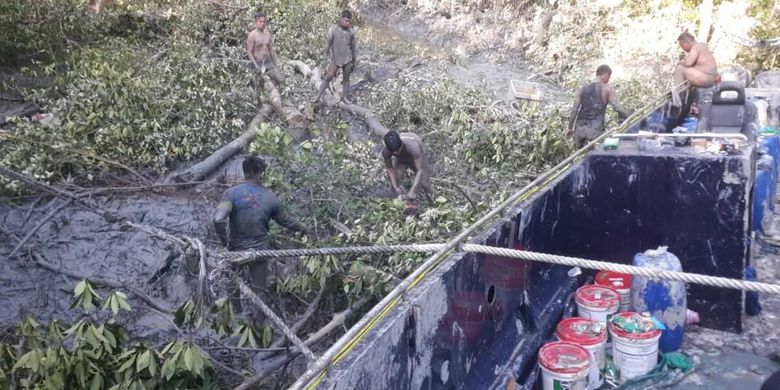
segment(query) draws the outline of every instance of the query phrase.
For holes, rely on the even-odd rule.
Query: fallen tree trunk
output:
[[[263,105],[259,113],[253,118],[246,130],[242,135],[220,148],[205,159],[182,172],[171,175],[166,181],[185,182],[199,181],[203,179],[218,167],[248,146],[257,134],[258,127],[261,123],[266,121],[273,110],[272,105]]]
[[[340,108],[351,113],[356,116],[360,117],[365,121],[367,126],[379,137],[383,137],[389,130],[380,122],[378,118],[371,110],[354,104],[346,103],[340,101],[340,96],[332,94],[329,90],[326,90],[326,94],[323,98],[326,105]],[[294,60],[289,62],[298,72],[311,81],[317,91],[323,81],[318,70],[312,70],[308,65],[301,61]]]

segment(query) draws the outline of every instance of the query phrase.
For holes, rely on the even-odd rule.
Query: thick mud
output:
[[[0,308],[0,329],[7,329],[28,314],[45,322],[54,318],[72,320],[81,314],[69,309],[73,288],[77,280],[37,266],[29,251],[39,254],[58,267],[89,276],[115,280],[122,284],[138,288],[165,306],[174,309],[191,295],[194,277],[186,267],[182,253],[176,245],[136,230],[121,227],[115,223],[109,223],[97,214],[78,205],[68,205],[42,226],[24,248],[9,258],[9,254],[19,241],[1,232],[0,249]],[[94,199],[103,207],[135,221],[159,227],[173,234],[197,237],[207,243],[211,240],[209,216],[218,196],[212,191],[203,192],[189,191],[170,195],[146,194],[126,194]],[[3,232],[12,232],[18,238],[25,236],[52,209],[57,207],[63,200],[56,199],[35,204],[31,202],[19,205],[0,204],[0,220]],[[129,315],[128,324],[136,330],[135,336],[146,337],[170,330],[170,324],[157,314],[143,309],[147,305],[128,293],[135,310]],[[102,295],[109,289],[101,288]]]

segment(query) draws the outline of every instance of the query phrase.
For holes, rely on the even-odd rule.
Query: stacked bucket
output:
[[[631,378],[647,374],[656,366],[658,360],[659,340],[662,334],[657,320],[632,311],[631,276],[601,270],[596,276],[595,284],[583,286],[577,290],[575,297],[579,317],[565,318],[557,325],[556,336],[559,341],[548,343],[540,349],[538,359],[542,372],[544,390],[565,389],[580,390],[597,389],[603,386],[605,375],[617,382],[623,382]]]

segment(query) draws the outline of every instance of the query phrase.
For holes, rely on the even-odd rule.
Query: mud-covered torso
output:
[[[278,212],[279,204],[275,195],[264,187],[250,183],[245,183],[228,189],[223,195],[223,199],[232,203],[232,208],[229,218],[229,240],[231,249],[263,249],[268,247],[269,237],[269,220]]]

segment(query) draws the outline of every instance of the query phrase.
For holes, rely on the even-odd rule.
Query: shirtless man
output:
[[[581,148],[594,139],[605,130],[605,119],[606,107],[608,103],[625,120],[631,113],[620,105],[616,91],[608,83],[611,77],[611,68],[606,65],[600,65],[596,71],[596,80],[582,87],[577,93],[569,118],[569,128],[574,134],[577,147]]]
[[[255,80],[257,88],[262,81],[263,74],[266,74],[275,84],[280,85],[284,82],[283,77],[278,69],[278,60],[273,49],[273,38],[269,32],[265,31],[267,16],[263,13],[255,13],[255,23],[256,29],[251,31],[248,36],[246,50],[252,64],[257,72]]]
[[[348,101],[350,80],[350,76],[356,66],[356,38],[351,26],[352,15],[350,11],[346,10],[341,13],[339,21],[336,25],[332,26],[328,32],[327,42],[325,51],[326,55],[330,57],[330,62],[326,70],[325,78],[319,88],[317,95],[313,101],[315,103],[319,101],[332,80],[336,77],[338,70],[342,69],[342,88],[343,92],[342,99]]]
[[[711,52],[705,43],[696,42],[695,38],[688,32],[684,32],[678,38],[678,45],[687,53],[685,57],[676,67],[674,73],[674,84],[675,86],[686,80],[694,87],[707,88],[714,86],[716,82],[717,74],[717,68],[715,60]],[[678,93],[672,93],[673,103],[674,107],[680,107],[682,103]]]
[[[384,139],[385,148],[383,150],[382,155],[389,180],[393,190],[397,196],[414,202],[416,200],[418,189],[422,187],[429,202],[433,203],[432,199],[433,191],[429,180],[430,172],[430,168],[424,157],[422,141],[416,134],[408,132],[398,134],[394,129],[385,134]],[[400,180],[406,175],[408,169],[411,169],[415,174],[412,186],[408,193],[404,195],[404,192],[399,185]]]

